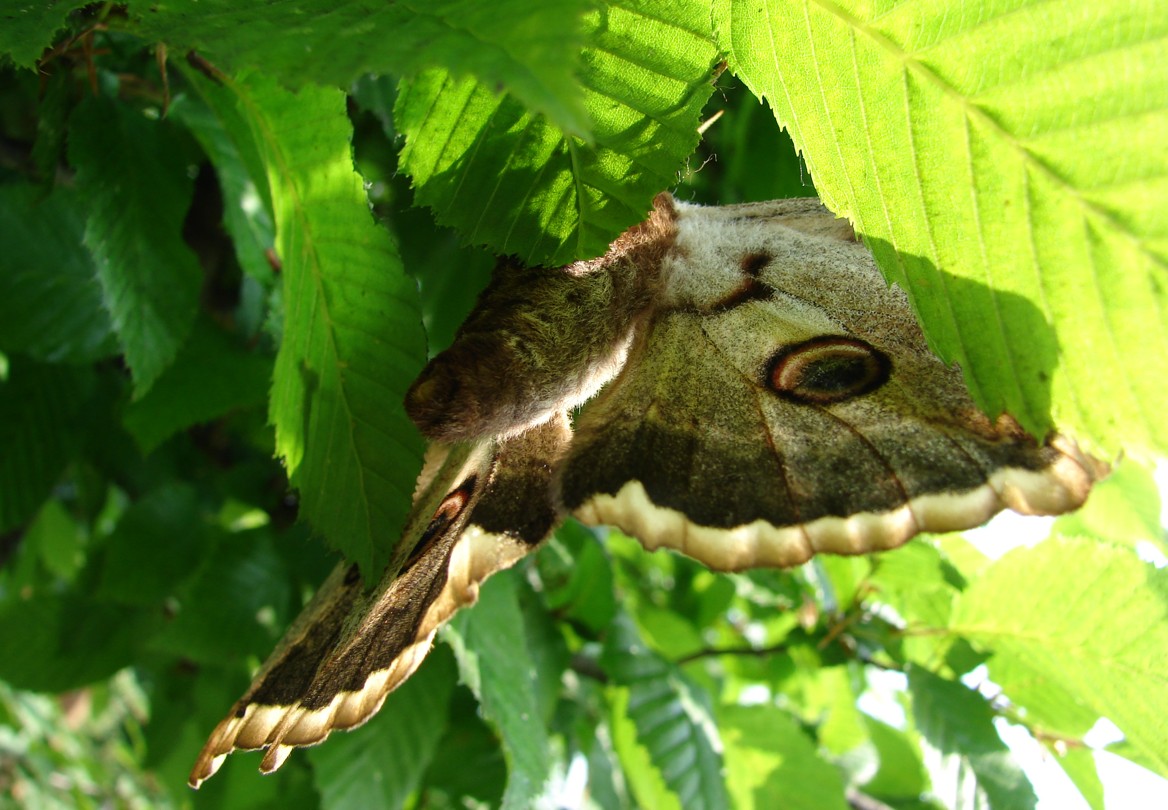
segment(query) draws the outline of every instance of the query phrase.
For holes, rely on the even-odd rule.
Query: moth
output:
[[[370,590],[354,565],[339,565],[292,626],[228,716],[212,732],[189,777],[195,788],[235,749],[265,749],[260,771],[276,770],[294,747],[321,743],[333,729],[349,729],[367,720],[424,659],[439,625],[476,599],[480,583],[535,549],[567,513],[589,524],[618,526],[651,549],[669,547],[720,571],[801,564],[817,553],[860,554],[896,547],[918,533],[971,529],[1006,507],[1027,514],[1057,514],[1078,508],[1107,468],[1060,434],[1038,442],[1006,414],[991,420],[973,404],[957,368],[945,365],[929,350],[902,291],[888,285],[850,227],[812,198],[720,207],[688,205],[661,193],[647,221],[622,234],[603,257],[552,270],[502,264],[450,348],[432,360],[407,393],[406,409],[431,444],[398,555]]]

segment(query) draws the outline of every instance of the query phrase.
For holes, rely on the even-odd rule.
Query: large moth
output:
[[[903,293],[888,286],[851,228],[811,198],[715,208],[683,204],[662,193],[647,221],[622,235],[603,257],[553,270],[502,265],[450,348],[430,362],[407,395],[407,411],[432,444],[396,562],[368,589],[354,566],[339,565],[297,620],[232,711],[213,731],[189,778],[197,788],[233,749],[266,749],[260,770],[275,770],[294,746],[318,744],[333,730],[362,724],[423,660],[439,625],[476,598],[480,582],[535,549],[566,513],[592,524],[614,524],[650,548],[670,547],[719,570],[798,565],[820,552],[857,554],[893,548],[920,532],[970,529],[1006,507],[1023,513],[1054,514],[1076,509],[1106,469],[1062,435],[1036,441],[1006,414],[991,421],[971,401],[958,371],[930,353]]]

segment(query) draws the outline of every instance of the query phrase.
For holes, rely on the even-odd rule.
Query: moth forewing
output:
[[[496,447],[493,439],[456,445],[431,454],[395,557],[376,586],[367,590],[355,565],[342,563],[332,572],[257,673],[249,689],[211,734],[188,777],[193,788],[215,773],[231,750],[268,748],[260,768],[267,773],[279,767],[292,746],[321,743],[334,728],[350,728],[367,720],[380,706],[386,695],[416,669],[428,650],[438,624],[469,600],[465,562],[453,578],[447,573],[453,550],[474,508],[490,484]],[[458,587],[447,588],[448,580]]]

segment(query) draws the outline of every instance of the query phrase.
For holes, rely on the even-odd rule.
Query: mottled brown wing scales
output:
[[[662,262],[665,304],[655,310],[620,375],[582,413],[557,486],[564,507],[588,523],[617,525],[651,548],[672,547],[718,569],[801,564],[816,552],[860,553],[893,547],[921,532],[972,528],[1004,508],[1049,515],[1078,507],[1105,468],[1060,437],[1044,445],[1025,435],[1007,416],[992,424],[973,406],[958,370],[945,365],[929,351],[902,292],[887,286],[866,249],[820,207],[806,200],[712,209],[678,205],[676,243]]]

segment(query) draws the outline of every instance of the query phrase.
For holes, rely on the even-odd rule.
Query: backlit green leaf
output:
[[[1103,785],[1100,780],[1094,754],[1089,748],[1074,748],[1058,755],[1056,761],[1079,790],[1091,810],[1105,810]]]
[[[878,770],[863,785],[864,792],[879,798],[892,800],[917,798],[926,791],[927,781],[919,747],[909,734],[865,715],[863,719],[878,757]]]
[[[762,810],[779,807],[791,810],[845,810],[848,806],[839,772],[830,764],[818,756],[814,744],[787,713],[772,705],[728,706],[719,708],[718,717],[726,745],[727,779],[734,807],[743,810]]]
[[[1085,6],[1035,0],[990,4],[943,0],[889,4],[808,4],[771,0],[718,0],[715,13],[720,42],[730,53],[732,66],[792,134],[827,205],[856,223],[888,277],[906,288],[935,349],[947,360],[959,361],[975,399],[992,415],[1007,410],[1038,436],[1057,423],[1112,447],[1168,448],[1162,381],[1168,376],[1168,289],[1161,281],[1168,266],[1168,71],[1168,16],[1156,0],[1106,0]]]
[[[637,742],[644,747],[667,788],[678,798],[682,807],[729,807],[722,775],[721,743],[706,696],[678,667],[645,646],[629,616],[619,613],[606,635],[601,665],[614,682],[628,688],[627,714],[635,726]]]
[[[1116,541],[1134,545],[1151,542],[1163,553],[1168,553],[1168,537],[1160,522],[1161,506],[1160,490],[1151,470],[1130,457],[1124,459],[1114,467],[1108,477],[1095,485],[1090,498],[1081,510],[1059,517],[1052,533],[1067,536],[1088,536],[1107,541]]]
[[[1075,735],[1084,733],[1099,716],[1107,717],[1125,733],[1127,744],[1140,752],[1143,763],[1168,776],[1168,648],[1168,572],[1140,561],[1130,550],[1088,540],[1054,539],[1032,548],[1011,552],[988,569],[958,600],[950,629],[993,653],[988,663],[991,678],[1001,686],[1011,701],[1025,710],[1030,721],[1052,731]]]
[[[435,69],[403,84],[395,111],[398,127],[407,137],[400,166],[412,177],[418,201],[432,208],[440,222],[458,227],[464,241],[490,245],[497,253],[517,255],[532,263],[561,264],[602,253],[617,234],[645,218],[654,194],[675,184],[683,160],[697,144],[698,115],[712,89],[709,82],[716,53],[710,40],[708,8],[696,0],[609,4],[588,15],[588,40],[582,56],[586,108],[592,123],[593,143],[570,134],[510,96],[500,96],[492,86]]]
[[[473,74],[489,86],[507,89],[535,109],[581,135],[588,131],[573,78],[583,2],[576,0],[552,0],[533,4],[522,0],[502,0],[484,4],[445,0],[401,0],[391,3],[362,0],[306,0],[259,5],[242,4],[228,0],[174,0],[133,18],[128,28],[148,37],[161,39],[177,50],[195,49],[227,72],[256,67],[294,87],[314,82],[347,89],[364,72],[409,75],[426,68],[444,67],[459,75]]]
[[[615,751],[632,795],[640,807],[650,807],[662,810],[684,810],[679,799],[666,783],[661,772],[655,765],[647,748],[639,741],[637,727],[628,712],[631,691],[628,687],[610,686],[607,691],[610,713],[607,719]]]

